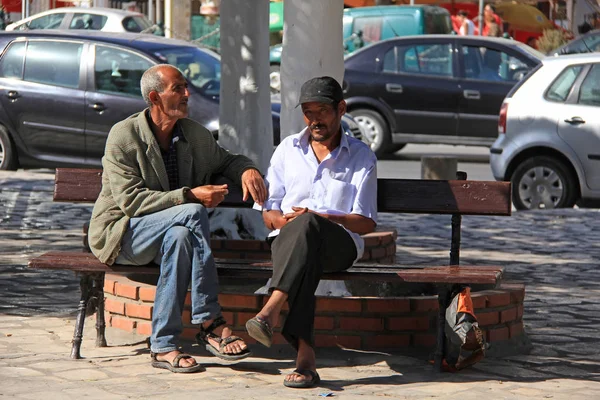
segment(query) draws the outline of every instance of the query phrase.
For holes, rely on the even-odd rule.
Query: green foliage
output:
[[[557,29],[546,29],[543,33],[537,40],[537,49],[541,52],[547,54],[553,50],[565,44],[569,41],[569,37],[568,33],[562,31]]]

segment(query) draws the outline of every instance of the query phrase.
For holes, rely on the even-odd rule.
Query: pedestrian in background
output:
[[[458,18],[460,22],[460,29],[458,33],[460,35],[465,36],[470,35],[474,35],[475,30],[475,26],[472,20],[468,18],[468,12],[465,10],[460,10],[457,15]]]
[[[482,32],[484,36],[499,37],[503,37],[503,24],[502,20],[496,13],[495,7],[491,4],[487,4],[484,9],[484,27]]]

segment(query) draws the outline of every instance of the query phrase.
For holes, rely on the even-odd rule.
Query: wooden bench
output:
[[[465,173],[459,173],[461,180],[442,181],[395,179],[378,179],[378,212],[383,213],[415,213],[452,214],[451,223],[452,236],[450,248],[450,261],[449,266],[415,267],[393,264],[358,263],[347,271],[325,274],[323,279],[336,280],[356,280],[382,282],[399,282],[405,284],[426,283],[435,285],[438,296],[439,308],[435,357],[435,370],[441,372],[445,341],[445,311],[451,300],[450,295],[455,285],[477,285],[477,289],[488,289],[496,287],[502,278],[503,271],[502,267],[486,266],[459,266],[461,225],[462,215],[486,215],[507,216],[511,214],[511,188],[509,182],[479,181],[467,181]],[[88,251],[50,251],[29,261],[29,268],[71,270],[81,275],[81,298],[79,303],[71,354],[71,358],[79,359],[86,309],[97,309],[96,329],[97,333],[96,345],[100,347],[106,346],[104,312],[104,273],[119,274],[157,274],[160,270],[152,264],[144,267],[116,265],[109,266],[100,262]],[[83,169],[57,169],[55,177],[54,201],[93,203],[101,192],[101,170]],[[272,266],[269,260],[259,261],[248,260],[216,259],[219,276],[243,278],[271,278]],[[230,188],[230,194],[220,206],[239,207],[251,207],[251,202],[242,202],[240,192]]]

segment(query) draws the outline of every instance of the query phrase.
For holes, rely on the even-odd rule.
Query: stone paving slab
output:
[[[320,393],[331,393],[336,397],[347,399],[393,398],[406,399],[454,398],[459,399],[505,398],[518,399],[600,399],[600,280],[597,271],[600,235],[597,225],[599,211],[590,209],[555,210],[540,212],[516,212],[510,217],[463,217],[461,264],[491,264],[505,266],[507,279],[524,282],[526,286],[524,319],[525,329],[533,345],[531,353],[498,358],[489,357],[472,368],[456,374],[434,375],[422,354],[360,352],[341,349],[318,351],[319,371],[324,381],[319,388],[297,391],[282,387],[282,375],[293,369],[293,355],[287,347],[280,346],[270,350],[255,348],[255,357],[235,364],[218,361],[191,343],[186,347],[206,367],[206,371],[192,375],[176,374],[151,368],[144,338],[108,327],[107,334],[110,348],[94,348],[94,322],[89,318],[82,348],[85,359],[75,361],[68,358],[79,288],[78,281],[72,272],[26,270],[27,259],[49,250],[79,249],[81,245],[81,226],[90,216],[91,204],[52,203],[53,174],[48,171],[0,172],[0,399],[76,399],[166,399],[198,395],[218,399],[320,398]],[[424,265],[447,264],[450,217],[381,214],[381,225],[396,227],[399,233],[397,257],[407,264]]]

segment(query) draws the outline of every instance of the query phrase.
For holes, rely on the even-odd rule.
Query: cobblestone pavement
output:
[[[0,398],[27,399],[31,398],[64,399],[86,397],[92,399],[161,399],[202,395],[213,399],[229,398],[313,398],[326,394],[345,399],[387,398],[534,399],[549,398],[587,399],[600,398],[600,276],[596,270],[600,249],[599,210],[575,209],[539,212],[515,212],[512,217],[464,217],[461,262],[502,265],[506,267],[507,279],[526,282],[524,322],[526,331],[533,344],[531,353],[498,358],[489,357],[471,369],[455,374],[434,375],[423,357],[404,353],[383,353],[336,350],[318,351],[319,371],[324,382],[319,388],[301,391],[283,388],[281,375],[293,369],[293,356],[285,346],[269,350],[255,349],[255,358],[234,364],[217,361],[192,345],[188,348],[206,368],[206,372],[190,375],[169,373],[151,368],[144,338],[109,328],[107,334],[110,348],[94,348],[93,321],[86,322],[87,332],[82,348],[85,359],[77,361],[68,359],[78,293],[78,282],[71,272],[26,270],[28,258],[48,250],[81,248],[81,224],[90,217],[91,205],[52,203],[52,173],[40,171],[28,172],[0,172]],[[450,217],[383,214],[381,225],[395,227],[399,233],[397,258],[408,264],[447,264]]]

